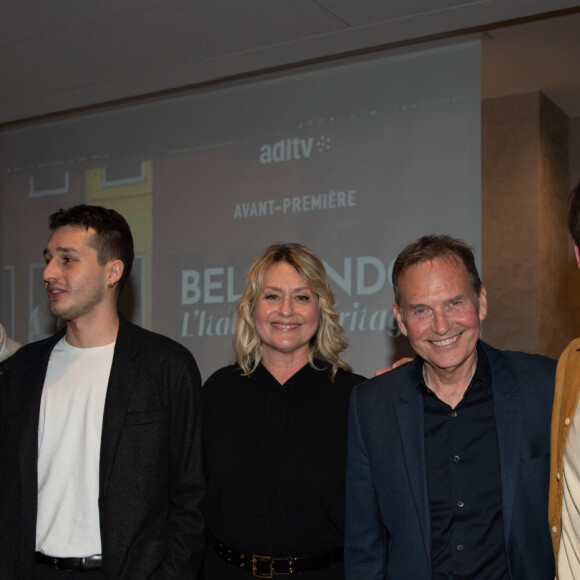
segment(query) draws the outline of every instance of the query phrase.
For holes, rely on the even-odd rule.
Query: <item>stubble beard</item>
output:
[[[98,304],[103,301],[105,293],[104,288],[101,284],[94,283],[92,287],[83,288],[74,292],[72,304],[66,305],[61,309],[57,303],[49,302],[50,312],[56,317],[66,322],[70,322],[78,319],[84,316],[88,313]]]

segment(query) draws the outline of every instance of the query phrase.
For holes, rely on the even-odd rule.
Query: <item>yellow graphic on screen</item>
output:
[[[124,160],[102,167],[85,170],[85,200],[87,204],[104,206],[115,210],[125,217],[133,234],[135,249],[135,259],[129,283],[120,296],[119,309],[128,319],[150,330],[152,326],[152,212],[153,190],[153,162],[149,160],[144,161]]]

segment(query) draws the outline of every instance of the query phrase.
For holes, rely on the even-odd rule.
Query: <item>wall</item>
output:
[[[573,336],[580,334],[580,317],[574,300],[578,278],[565,224],[569,186],[568,170],[569,122],[565,114],[540,92],[485,100],[482,104],[482,275],[488,291],[488,317],[484,324],[484,339],[499,348],[514,349],[557,356]]]

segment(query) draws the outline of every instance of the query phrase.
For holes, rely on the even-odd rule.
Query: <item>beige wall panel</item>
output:
[[[575,272],[566,226],[568,178],[569,121],[565,114],[539,92],[483,101],[482,110],[482,275],[488,290],[488,318],[484,325],[484,338],[496,347],[536,352],[557,357],[570,339],[580,332],[577,313],[580,309],[575,305],[579,280]]]
[[[486,100],[482,104],[482,276],[488,292],[488,317],[484,324],[483,339],[497,347],[539,352],[539,271],[538,254],[539,250],[538,207],[539,95],[535,93],[510,97]]]
[[[570,293],[569,278],[569,267],[575,264],[570,259],[566,218],[568,206],[568,159],[569,125],[568,117],[549,99],[541,95],[540,104],[540,145],[538,189],[539,193],[539,230],[540,238],[539,269],[540,291],[539,300],[540,322],[540,352],[557,357],[572,337],[572,329],[570,311],[571,304],[576,301]]]

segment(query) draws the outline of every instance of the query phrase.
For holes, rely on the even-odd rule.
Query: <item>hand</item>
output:
[[[408,357],[404,357],[394,362],[392,366],[387,368],[376,371],[375,376],[385,373],[394,369],[404,364],[413,360],[412,358]]]

